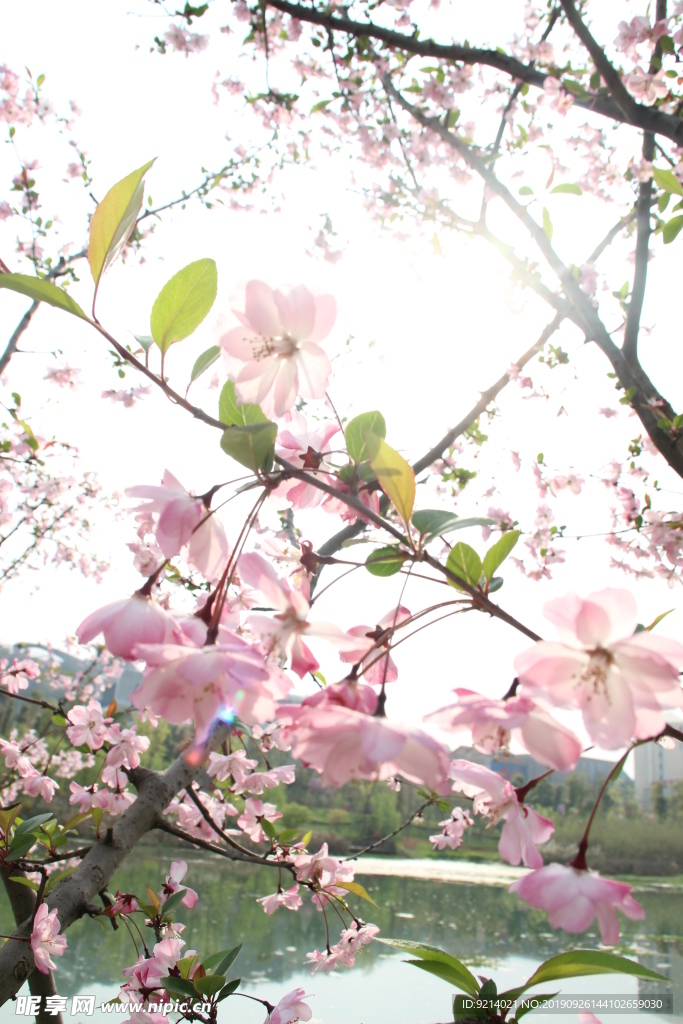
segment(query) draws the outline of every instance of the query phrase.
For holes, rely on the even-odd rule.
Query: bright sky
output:
[[[302,283],[336,296],[341,314],[327,350],[339,354],[352,334],[351,350],[336,361],[330,392],[343,415],[378,407],[386,415],[390,445],[416,457],[448,429],[536,337],[551,317],[538,301],[512,291],[505,266],[487,245],[440,234],[440,254],[428,239],[397,240],[373,226],[350,183],[349,167],[339,158],[316,171],[300,169],[286,177],[286,201],[280,214],[192,208],[165,218],[145,247],[145,265],[116,266],[108,275],[99,302],[99,317],[122,342],[149,330],[149,310],[160,287],[177,269],[197,258],[212,256],[219,267],[219,296],[213,311],[229,315],[230,293],[248,278],[259,277],[273,285]],[[46,75],[46,92],[61,110],[74,98],[82,111],[75,133],[89,154],[97,198],[120,177],[157,155],[147,186],[156,205],[199,183],[201,166],[218,169],[230,153],[223,135],[244,130],[244,122],[228,123],[228,105],[212,106],[210,87],[217,69],[227,75],[235,42],[222,35],[198,58],[149,54],[152,37],[167,27],[144,0],[108,6],[72,0],[68,12],[47,0],[27,0],[4,10],[1,61]],[[99,398],[101,390],[142,383],[131,373],[121,383],[98,336],[54,310],[42,308],[22,342],[25,349],[62,352],[67,363],[81,369],[84,387],[68,394],[43,383],[45,361],[38,354],[14,357],[8,390],[20,391],[37,428],[80,446],[82,469],[96,469],[109,494],[138,483],[157,483],[166,466],[196,493],[239,474],[218,447],[218,433],[199,426],[156,393],[130,411]],[[548,372],[532,363],[534,382],[547,388],[551,398],[524,401],[513,387],[500,399],[501,414],[480,457],[482,477],[493,480],[499,491],[475,504],[483,489],[465,493],[456,506],[461,515],[484,514],[489,504],[509,510],[525,529],[532,526],[537,497],[530,466],[539,450],[557,473],[573,467],[588,479],[583,493],[559,504],[570,534],[603,533],[610,524],[605,486],[592,479],[614,455],[622,459],[640,424],[624,415],[608,421],[596,414],[599,406],[619,407],[605,360],[594,348],[581,348],[577,333],[566,327],[559,336],[572,357],[569,367]],[[448,691],[459,685],[500,696],[513,678],[512,658],[529,642],[506,626],[471,613],[424,631],[397,651],[400,675],[390,697],[389,714],[413,719],[448,702]],[[49,640],[58,646],[88,612],[140,586],[125,541],[133,539],[133,523],[125,518],[112,526],[108,518],[97,533],[97,551],[113,562],[102,584],[48,569],[3,591],[0,641]],[[541,615],[544,601],[573,589],[583,593],[610,585],[635,589],[644,623],[680,601],[662,582],[634,581],[609,570],[609,551],[601,536],[566,542],[571,556],[550,581],[535,585],[508,566],[499,602],[537,631],[552,636]],[[674,405],[683,405],[683,369],[676,302],[676,263],[655,259],[644,321],[653,331],[645,342],[644,362]],[[615,220],[615,213],[589,197],[558,196],[549,199],[558,251],[578,266]],[[347,628],[360,622],[372,624],[394,604],[402,579],[376,580],[363,573],[333,588],[315,611]],[[38,128],[35,149],[43,154],[46,213],[59,210],[65,222],[61,240],[80,239],[86,202],[77,183],[59,183],[71,154]],[[193,360],[215,339],[213,312],[195,336],[173,349],[166,364],[173,384],[183,391]],[[347,244],[342,260],[333,266],[306,254],[326,212]],[[1,338],[7,338],[28,303],[4,291],[0,300]],[[296,516],[305,536],[319,543],[338,528],[331,516]],[[403,600],[413,611],[441,596],[442,589],[411,580]],[[627,256],[631,243],[620,243],[606,262],[617,289],[632,270]],[[485,40],[476,5],[462,5],[462,36]],[[664,470],[659,482],[672,490],[662,507],[679,508],[683,484]],[[7,263],[16,267],[11,220],[0,231],[0,252]],[[542,187],[548,172],[543,155],[529,163],[526,182]],[[511,23],[514,5],[499,0],[486,25]],[[18,171],[8,145],[0,150],[0,182]],[[331,680],[341,675],[335,655],[317,646],[323,669]],[[215,413],[218,393],[198,384],[193,399]],[[85,265],[73,295],[87,307],[92,286]],[[228,531],[238,525],[238,501],[224,514]],[[663,627],[670,636],[681,632],[680,610]],[[479,529],[460,536],[484,553]],[[34,156],[28,136],[17,134],[24,159]],[[514,474],[509,450],[522,453],[522,471]],[[494,212],[494,228],[510,233],[510,224]],[[418,490],[418,508],[439,504]],[[479,198],[463,187],[463,207]]]

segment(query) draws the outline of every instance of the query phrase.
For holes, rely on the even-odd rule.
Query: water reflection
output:
[[[297,984],[313,994],[314,1020],[332,1024],[430,1024],[451,1019],[449,986],[407,965],[385,947],[374,943],[359,958],[355,970],[311,977],[304,965],[306,951],[324,947],[324,920],[310,902],[297,913],[281,910],[269,918],[254,900],[275,890],[277,877],[272,869],[236,864],[189,852],[187,882],[198,890],[201,897],[194,911],[183,911],[187,947],[210,953],[243,942],[243,950],[234,970],[244,979],[244,990],[275,1000]],[[549,930],[546,914],[530,909],[506,891],[507,878],[478,864],[471,874],[480,881],[431,880],[370,874],[361,877],[379,910],[356,899],[357,912],[378,924],[384,935],[426,942],[447,949],[506,989],[530,974],[538,962],[571,946],[599,946],[598,928],[574,940],[563,933]],[[674,889],[645,891],[638,894],[648,916],[642,923],[622,919],[622,951],[671,977],[674,987],[675,1020],[683,1020],[683,892]],[[135,950],[125,930],[103,932],[95,921],[82,920],[69,929],[69,950],[59,963],[59,993],[66,995],[96,992],[99,1002],[117,994],[121,968],[135,960]],[[177,852],[172,846],[139,848],[114,878],[110,888],[143,894],[146,883],[157,889]],[[578,979],[562,991],[637,994],[639,982],[610,976],[596,979]],[[229,999],[220,1019],[238,1024],[262,1024],[264,1009],[247,1000]],[[537,1013],[529,1020],[577,1021],[577,1017],[546,1017]],[[0,1009],[3,1024],[15,1019],[11,1006]],[[2,904],[3,923],[8,919],[7,906]],[[641,1015],[639,1021],[663,1019]],[[617,1024],[617,1015],[605,1019]]]

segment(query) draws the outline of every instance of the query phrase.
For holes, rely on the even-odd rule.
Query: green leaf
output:
[[[36,837],[31,833],[23,835],[15,836],[10,845],[6,860],[15,860],[20,858],[26,854],[36,842]]]
[[[155,300],[150,317],[150,330],[155,342],[162,352],[166,352],[171,344],[182,340],[191,335],[204,320],[214,303],[217,291],[217,269],[215,261],[207,258],[196,261],[186,266],[172,277],[164,286]]]
[[[275,423],[268,421],[264,423],[257,423],[240,426],[231,426],[223,432],[220,443],[223,450],[236,461],[247,468],[255,471],[261,469],[268,460],[272,460],[272,454],[278,429]]]
[[[286,845],[295,842],[300,834],[300,829],[289,828],[291,829],[285,829],[280,832],[278,836],[278,841],[281,843]]]
[[[683,227],[683,215],[679,215],[668,220],[663,228],[662,233],[664,244],[669,244],[673,242]],[[7,275],[0,275],[0,283],[2,282],[2,278]]]
[[[20,876],[10,876],[9,881],[13,883],[20,884],[30,888],[37,892],[39,886],[34,882],[27,878]]]
[[[503,577],[494,577],[489,581],[488,592],[490,594],[500,590],[504,583]]]
[[[480,987],[478,982],[465,965],[455,958],[443,951],[435,947],[407,940],[397,940],[378,937],[376,941],[408,953],[422,961],[447,968],[452,972],[451,977],[443,980],[448,980],[457,987],[471,995],[477,995]],[[417,966],[424,966],[417,961],[407,961]],[[440,973],[438,976],[443,977]]]
[[[5,288],[26,295],[35,301],[44,302],[61,309],[83,319],[89,319],[81,308],[65,290],[46,280],[28,275],[3,273],[0,276],[0,288]]]
[[[378,905],[369,895],[362,884],[355,882],[336,882],[337,887],[341,888],[360,897],[373,905],[378,909],[380,909]]]
[[[525,196],[534,194],[533,189],[528,186],[523,186],[518,190],[518,194]]]
[[[520,531],[516,530],[505,531],[499,539],[486,553],[483,560],[483,571],[488,581],[492,579],[496,570],[508,556],[514,548],[520,536]]]
[[[365,435],[365,445],[369,461],[382,489],[396,509],[407,528],[413,511],[416,487],[414,472],[408,462],[379,436],[368,430]]]
[[[154,343],[154,338],[150,335],[134,335],[135,339],[141,346],[146,354],[151,347]]]
[[[173,911],[182,901],[185,895],[185,890],[180,890],[169,895],[164,904],[162,912],[163,916],[170,915]]]
[[[210,974],[195,980],[194,985],[197,991],[202,995],[211,997],[219,993],[223,987],[226,981],[225,976],[220,974]]]
[[[482,573],[482,562],[476,551],[464,542],[459,542],[453,546],[449,554],[446,565],[449,570],[474,587],[478,586]],[[448,581],[454,586],[454,582]]]
[[[550,190],[550,194],[567,194],[582,195],[583,193],[581,188],[579,185],[570,183],[562,183],[557,185]]]
[[[540,993],[522,1001],[517,1010],[515,1016],[515,1020],[518,1021],[529,1012],[542,1007],[548,1001],[555,998],[560,991],[552,993]]]
[[[191,981],[179,977],[169,976],[161,979],[163,986],[169,994],[181,997],[189,997],[196,1001],[197,990]]]
[[[91,221],[89,235],[88,260],[97,291],[102,276],[121,251],[135,224],[142,205],[144,175],[154,162],[152,160],[123,178],[111,188],[97,207]]]
[[[18,826],[15,833],[17,835],[31,831],[51,819],[54,815],[50,812],[42,813],[22,821]]]
[[[60,726],[66,726],[67,722],[66,718],[62,715],[58,714],[54,714],[51,719],[54,724]]]
[[[270,422],[259,405],[251,403],[238,404],[234,382],[228,380],[222,389],[219,400],[219,420],[229,426],[242,426],[259,423],[266,423]]]
[[[440,510],[418,510],[412,516],[412,524],[425,539],[429,539],[461,529],[473,526],[485,526],[494,525],[495,520],[487,517],[480,517],[460,518],[455,514]]]
[[[524,990],[534,985],[567,978],[609,973],[620,973],[655,981],[670,981],[666,977],[622,956],[612,953],[593,950],[575,950],[552,957],[545,961],[527,981]]]
[[[234,993],[241,983],[241,979],[239,977],[238,979],[234,979],[227,983],[221,992],[217,1000],[217,1004]]]
[[[552,241],[553,233],[553,227],[551,219],[548,211],[544,206],[542,213],[542,221],[543,229],[550,242]]]
[[[345,429],[345,437],[347,449],[350,458],[357,464],[367,458],[365,436],[368,431],[383,439],[386,435],[386,425],[383,415],[378,411],[371,411],[358,415],[349,422]]]
[[[226,975],[236,960],[242,948],[241,942],[240,944],[228,951],[222,954],[222,959],[216,964],[211,966],[216,968],[213,973],[217,974]],[[206,963],[203,964],[206,970]]]
[[[406,559],[405,554],[401,553],[397,546],[388,546],[379,549],[371,553],[365,561],[365,566],[372,575],[382,577],[386,577],[391,576],[399,572]]]
[[[654,180],[657,186],[669,193],[683,196],[683,186],[672,170],[666,169],[653,168],[653,174]]]
[[[203,352],[196,360],[192,369],[190,383],[192,383],[199,377],[212,365],[217,361],[220,355],[220,348],[217,346],[212,346]]]

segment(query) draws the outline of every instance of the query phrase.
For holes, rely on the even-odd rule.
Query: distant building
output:
[[[635,794],[638,805],[644,810],[649,810],[651,803],[651,788],[654,782],[659,782],[664,786],[665,794],[675,782],[683,780],[683,744],[676,742],[673,749],[666,749],[659,743],[647,743],[637,747],[634,754],[635,760]]]

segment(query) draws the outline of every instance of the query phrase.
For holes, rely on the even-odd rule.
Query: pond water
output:
[[[311,976],[305,962],[307,951],[325,946],[324,918],[310,903],[294,913],[282,909],[268,918],[254,898],[274,892],[276,876],[272,869],[236,864],[189,851],[185,856],[190,868],[185,879],[201,896],[193,912],[182,909],[187,946],[208,954],[243,942],[242,952],[230,974],[243,978],[242,991],[275,1001],[297,985],[312,993],[313,1024],[431,1024],[452,1020],[450,985],[403,962],[405,956],[375,942],[358,957],[355,969]],[[419,941],[443,948],[466,962],[475,973],[493,977],[502,991],[526,979],[543,959],[572,947],[598,948],[597,928],[575,939],[549,928],[545,914],[528,908],[506,890],[519,871],[505,866],[446,861],[366,858],[357,865],[357,875],[378,905],[377,909],[353,896],[358,914],[377,924],[384,936]],[[605,1024],[636,1020],[644,1022],[683,1020],[683,891],[671,886],[650,886],[636,893],[648,916],[644,922],[622,920],[622,952],[672,978],[674,1015],[604,1015]],[[59,961],[58,986],[61,995],[96,994],[98,1004],[117,995],[122,969],[137,958],[125,929],[104,932],[95,921],[82,920],[68,930],[69,950]],[[174,844],[137,849],[109,887],[143,895],[145,884],[157,890],[178,852]],[[643,982],[608,975],[565,982],[562,993],[636,994],[644,992]],[[222,1004],[221,1024],[262,1024],[265,1010],[248,999],[231,998]],[[535,1012],[528,1021],[577,1022],[578,1015],[548,1015]],[[1,1024],[17,1020],[11,1004],[0,1009]],[[1,902],[2,931],[8,931],[9,913],[6,902]],[[118,1018],[97,1013],[85,1019],[97,1023]]]

